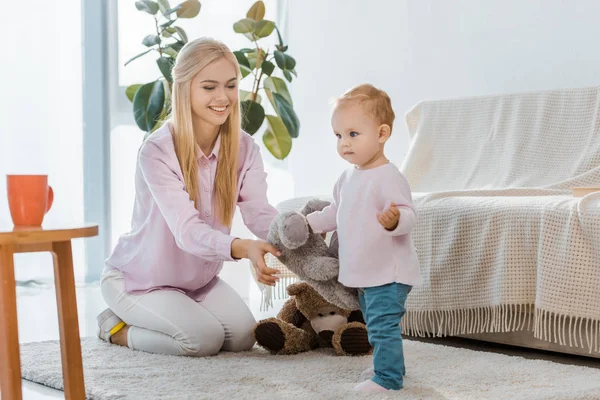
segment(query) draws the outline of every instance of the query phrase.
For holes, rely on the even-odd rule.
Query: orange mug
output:
[[[54,195],[52,188],[48,184],[48,175],[7,175],[7,190],[9,206],[11,217],[15,226],[41,226],[45,215],[50,209],[53,203]]]

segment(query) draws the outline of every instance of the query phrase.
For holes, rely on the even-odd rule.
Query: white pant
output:
[[[251,312],[240,296],[227,284],[221,280],[215,285],[202,302],[197,302],[180,292],[169,290],[157,290],[144,294],[130,294],[125,291],[123,274],[118,270],[113,270],[104,274],[101,281],[101,291],[105,301],[112,311],[127,324],[131,326],[128,332],[128,346],[133,349],[155,353],[192,356],[207,356],[217,354],[220,350],[231,351],[243,351],[251,349],[255,342],[251,332],[256,321]]]

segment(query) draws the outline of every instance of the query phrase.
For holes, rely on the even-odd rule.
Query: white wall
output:
[[[4,28],[12,37],[4,41],[4,47],[0,55],[0,74],[3,78],[0,101],[0,228],[13,229],[6,194],[6,174],[46,174],[55,194],[53,206],[44,219],[44,226],[82,223],[83,218],[82,75],[81,1],[49,2],[45,0],[36,0],[28,2],[21,18],[7,18],[4,22]],[[50,253],[29,253],[15,255],[15,271],[18,281],[31,279],[49,281],[53,278],[53,262]],[[84,239],[73,240],[74,273],[78,281],[83,279],[85,258]]]
[[[291,89],[301,124],[300,138],[295,143],[289,163],[298,196],[330,193],[336,178],[347,165],[336,155],[334,138],[329,125],[329,101],[353,85],[369,81],[390,93],[397,118],[394,133],[387,149],[387,156],[400,166],[409,146],[403,119],[407,110],[420,100],[519,91],[600,85],[600,54],[598,40],[600,36],[600,0],[567,0],[467,0],[463,1],[429,0],[304,0],[290,3],[290,54],[296,58],[299,77]]]

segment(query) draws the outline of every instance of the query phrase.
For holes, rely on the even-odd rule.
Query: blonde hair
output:
[[[173,82],[170,119],[173,127],[173,137],[176,153],[183,175],[186,191],[197,208],[200,200],[198,178],[198,167],[196,149],[196,142],[193,129],[191,99],[191,82],[198,72],[214,61],[224,58],[231,62],[235,67],[238,80],[240,76],[238,61],[227,46],[220,42],[210,38],[200,38],[189,42],[180,50],[172,71]],[[220,221],[227,226],[231,226],[236,204],[238,155],[240,131],[240,108],[238,100],[231,108],[231,112],[225,123],[220,127],[220,142],[214,192]]]
[[[355,102],[365,108],[368,112],[372,114],[377,124],[385,124],[389,125],[391,131],[393,127],[395,116],[389,95],[384,91],[375,87],[370,84],[360,84],[350,89],[334,101],[333,112],[338,107],[346,104]]]

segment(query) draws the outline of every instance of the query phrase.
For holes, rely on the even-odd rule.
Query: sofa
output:
[[[600,358],[600,192],[591,191],[582,197],[573,197],[573,188],[600,187],[600,86],[450,99],[421,101],[406,113],[406,124],[411,146],[400,168],[409,181],[419,218],[411,236],[419,257],[423,284],[414,288],[408,297],[402,327],[405,335],[427,337],[456,336]],[[272,290],[263,286],[264,307],[268,307],[274,297],[285,297],[284,287],[297,278],[271,256],[267,261],[270,266],[282,270],[280,287]],[[310,196],[287,200],[278,205],[280,211],[299,210]],[[332,197],[314,195],[328,200]]]

